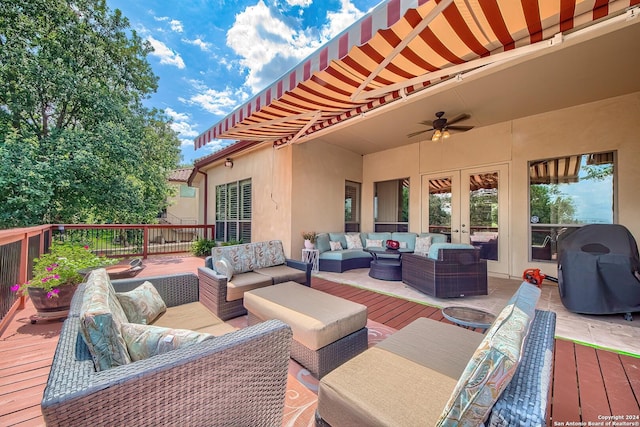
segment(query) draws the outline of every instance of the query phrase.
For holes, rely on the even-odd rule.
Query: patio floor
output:
[[[620,421],[631,421],[632,425],[639,420],[626,418],[640,415],[640,358],[587,346],[557,337],[548,425],[565,425],[569,422],[601,422],[603,416],[621,416]],[[44,425],[39,406],[62,323],[58,322],[30,324],[29,316],[34,313],[33,306],[28,303],[25,309],[18,312],[9,326],[0,338],[0,412],[0,426],[35,426]],[[368,319],[398,330],[418,317],[428,317],[437,321],[445,321],[439,309],[415,298],[391,296],[386,288],[392,284],[380,281],[370,282],[362,278],[368,287],[380,289],[367,289],[348,285],[352,278],[347,274],[332,276],[330,280],[322,273],[312,279],[312,286],[317,289],[368,305]],[[186,256],[152,257],[144,262],[147,268],[140,274],[145,277],[180,272],[196,272],[198,267],[203,265],[202,258]],[[311,415],[315,407],[314,394],[309,392],[310,399],[302,410],[288,418],[286,425],[312,425]],[[485,297],[488,305],[493,298]],[[237,319],[235,323],[242,324],[242,319]],[[396,286],[403,287],[401,283],[395,282]]]

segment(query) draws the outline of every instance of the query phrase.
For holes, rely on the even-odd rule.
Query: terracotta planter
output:
[[[27,288],[29,296],[37,312],[36,319],[31,318],[33,323],[36,320],[62,319],[68,315],[72,298],[78,286],[77,284],[75,285],[69,285],[58,288],[60,291],[57,297],[47,298],[47,291],[41,288],[33,287],[29,287]]]

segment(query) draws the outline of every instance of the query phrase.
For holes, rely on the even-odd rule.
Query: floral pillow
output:
[[[226,257],[222,256],[214,262],[214,267],[217,272],[221,275],[226,276],[227,280],[231,280],[231,279],[234,274],[234,270],[232,264]]]
[[[382,240],[370,239],[366,239],[366,246],[367,248],[374,247],[382,247]]]
[[[121,331],[127,346],[128,351],[132,361],[136,361],[141,360],[173,350],[214,338],[211,334],[182,329],[173,329],[162,327],[129,323],[124,323],[121,327]]]
[[[167,307],[161,296],[151,282],[146,281],[133,290],[128,292],[120,293],[115,293],[122,307],[129,322],[140,324],[150,324],[159,316],[166,311]]]
[[[346,234],[345,237],[347,244],[347,249],[361,249],[363,248],[361,239],[359,234]]]
[[[331,250],[332,251],[336,251],[341,250],[343,249],[342,244],[338,241],[331,241],[329,242]]]
[[[416,236],[416,242],[415,246],[414,253],[421,255],[425,255],[425,257],[428,253],[432,243],[431,236],[423,237],[418,236],[417,238]]]

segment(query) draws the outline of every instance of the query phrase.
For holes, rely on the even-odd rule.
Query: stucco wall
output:
[[[436,143],[427,141],[363,156],[362,224],[365,231],[373,229],[373,182],[410,176],[410,231],[420,232],[421,204],[420,178],[422,174],[503,163],[509,164],[509,216],[510,276],[520,277],[525,268],[536,267],[551,275],[556,275],[555,265],[548,263],[533,263],[528,261],[528,161],[574,154],[618,150],[617,189],[617,222],[629,228],[636,238],[640,240],[640,200],[638,193],[640,176],[640,93],[633,94],[538,115],[456,134],[449,141]]]
[[[314,142],[287,147],[293,151],[293,167],[291,233],[294,258],[298,258],[303,245],[303,240],[300,234],[303,231],[310,231],[323,232],[344,230],[344,205],[345,181],[362,182],[362,157],[352,152],[330,144],[314,141]]]
[[[252,241],[261,241],[273,239],[282,239],[286,255],[290,254],[291,228],[291,184],[292,180],[291,163],[291,150],[287,148],[280,150],[274,150],[268,143],[245,154],[233,156],[233,168],[226,168],[221,164],[215,164],[206,169],[209,191],[208,204],[208,224],[215,224],[215,187],[218,185],[251,178],[252,182]]]
[[[180,187],[183,185],[188,185],[184,182],[178,182],[170,181],[170,185],[175,188],[175,196],[169,198],[167,209],[167,212],[170,222],[177,218],[182,220],[189,221],[196,223],[198,219],[199,205],[199,193],[196,188],[195,197],[191,198],[185,197],[180,197]]]

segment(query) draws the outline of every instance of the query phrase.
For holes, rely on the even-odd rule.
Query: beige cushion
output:
[[[195,302],[171,307],[152,324],[158,326],[170,328],[177,328],[209,333],[215,336],[219,336],[237,330],[234,327],[224,322],[217,317],[202,304],[199,302]]]
[[[277,319],[284,321],[292,328],[294,339],[311,350],[317,350],[366,326],[367,317],[367,307],[293,282],[286,282],[280,284],[258,289],[245,293],[244,305],[247,310],[262,320]]]
[[[264,275],[272,278],[274,284],[276,284],[288,281],[294,281],[300,283],[306,283],[306,272],[301,270],[290,267],[286,265],[280,265],[276,266],[264,268],[255,270],[256,273]]]
[[[388,337],[377,345],[377,347],[389,351],[421,365],[442,373],[457,380],[461,376],[471,357],[483,339],[483,335],[457,326],[424,318],[419,318]]]
[[[432,239],[431,236],[423,237],[418,236],[416,239],[414,253],[422,255],[427,255],[429,252],[432,243]]]
[[[319,385],[318,410],[323,419],[333,426],[433,426],[455,386],[457,379],[427,368],[381,348],[373,347],[345,363],[322,378]]]
[[[336,251],[341,250],[343,249],[342,244],[338,241],[331,241],[329,242],[331,251]]]
[[[240,274],[235,274],[230,282],[228,280],[227,287],[227,301],[239,300],[243,298],[245,293],[250,290],[272,285],[273,281],[271,277],[253,272],[247,272]]]
[[[161,296],[151,282],[147,281],[129,292],[116,293],[118,299],[130,323],[145,324],[150,324],[160,315],[166,311],[166,305]]]
[[[435,424],[448,398],[474,351],[483,339],[483,335],[452,325],[423,318],[419,318],[388,337],[377,345],[338,368],[323,378],[320,383],[318,408],[321,416],[332,425],[378,425],[427,426]]]

